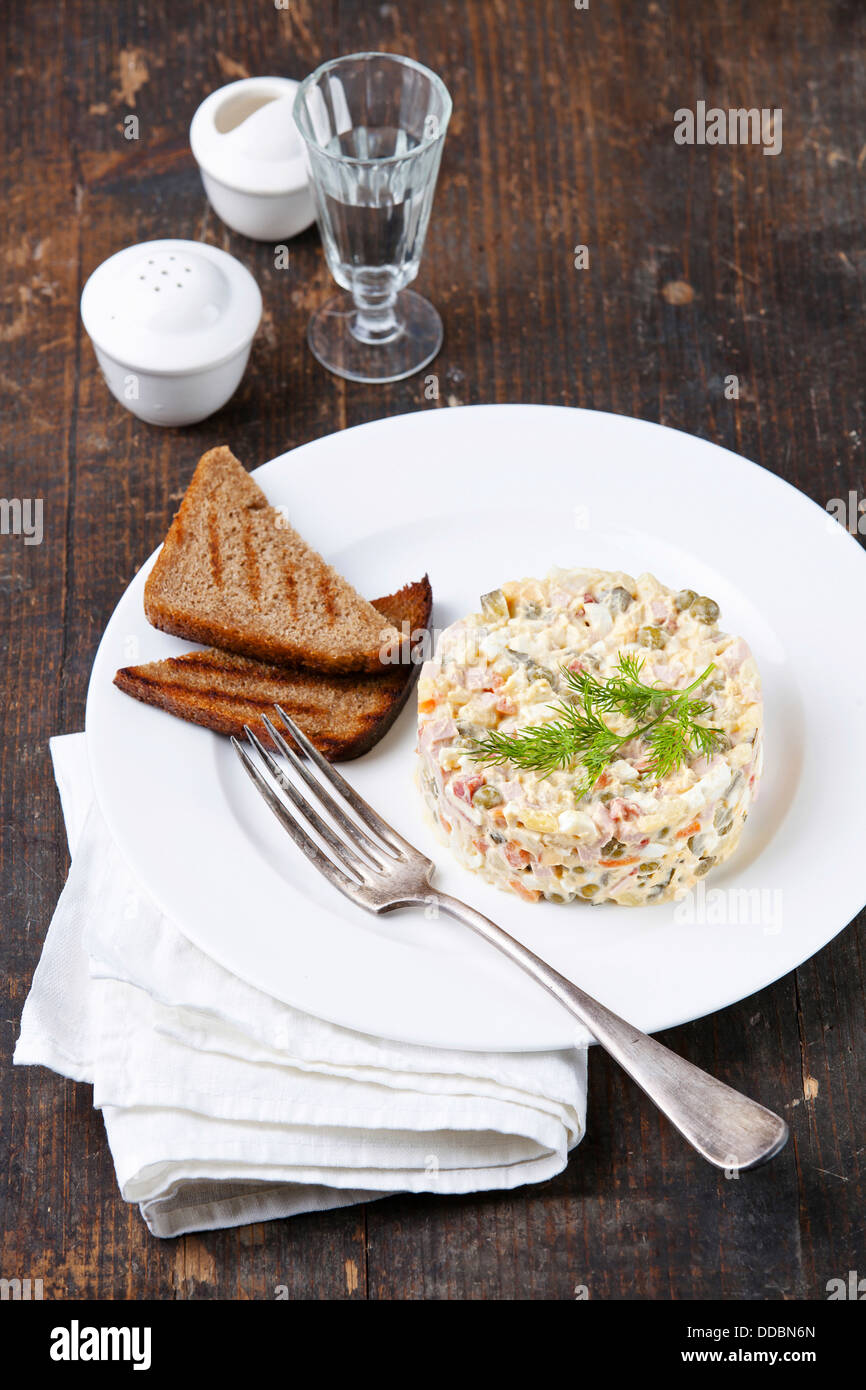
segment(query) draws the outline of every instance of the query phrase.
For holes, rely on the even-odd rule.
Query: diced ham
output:
[[[729,674],[733,674],[738,671],[750,654],[748,646],[743,639],[737,638],[717,659],[717,663]]]
[[[515,778],[500,784],[500,790],[506,802],[519,799],[522,794],[522,785],[520,781]]]
[[[471,774],[455,778],[451,785],[453,796],[470,803],[475,791],[485,784],[485,776],[481,774]]]
[[[653,677],[656,682],[668,688],[676,688],[682,676],[682,667],[677,663],[667,662],[657,659],[652,664]]]
[[[431,748],[437,744],[452,741],[457,734],[456,722],[450,718],[441,718],[429,721],[422,726],[421,735],[427,746]]]

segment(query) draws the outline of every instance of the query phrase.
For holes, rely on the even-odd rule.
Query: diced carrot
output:
[[[488,846],[486,841],[477,839],[476,839],[472,841],[474,847],[482,856],[486,854]]]
[[[696,833],[700,830],[700,820],[698,817],[686,827],[676,833],[676,838],[681,838],[688,837]]]
[[[508,881],[508,886],[514,890],[520,897],[529,902],[537,902],[541,896],[540,892],[526,888],[517,878]]]
[[[507,716],[515,714],[517,710],[517,704],[508,697],[500,697],[497,701],[495,707],[498,713]]]
[[[612,780],[608,772],[603,772],[597,781],[597,787],[602,788],[606,787]]]
[[[619,867],[639,863],[639,857],[633,857],[617,860],[606,860],[599,861],[599,865],[606,867]]]
[[[431,699],[419,700],[418,707],[419,713],[424,714],[431,713],[436,707],[437,702],[435,698]]]
[[[489,812],[490,818],[498,822],[505,822],[505,813],[502,806],[495,806]]]
[[[609,803],[609,811],[611,818],[615,821],[619,819],[628,821],[637,818],[640,814],[640,809],[635,803],[629,802],[620,797],[616,797]]]
[[[504,853],[508,862],[512,867],[519,868],[524,867],[530,863],[531,855],[523,849],[515,842],[510,842],[506,844]]]
[[[447,833],[451,834],[451,825],[446,821],[444,817],[440,815],[440,822],[443,827]]]

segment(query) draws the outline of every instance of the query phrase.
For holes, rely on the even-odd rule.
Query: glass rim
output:
[[[451,95],[441,78],[426,65],[404,55],[375,50],[346,54],[322,63],[302,80],[296,93],[292,109],[295,122],[305,144],[336,163],[375,167],[415,158],[445,138],[453,106]],[[328,72],[348,63],[375,58],[386,59],[395,64],[413,69],[427,78],[442,100],[445,111],[438,134],[426,137],[413,149],[403,154],[386,155],[380,158],[369,158],[331,153],[305,131],[300,118],[302,111],[306,115],[305,99],[307,91],[321,80]]]

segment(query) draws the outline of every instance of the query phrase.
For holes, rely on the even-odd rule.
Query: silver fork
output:
[[[754,1167],[777,1155],[788,1139],[788,1127],[782,1118],[689,1063],[606,1008],[474,908],[430,886],[434,864],[387,824],[321,755],[294,721],[276,704],[275,711],[302,754],[298,753],[269,718],[262,716],[268,734],[301,782],[311,791],[331,821],[325,820],[250,728],[243,726],[257,759],[234,737],[232,743],[253,783],[300,850],[333,885],[358,905],[377,915],[413,904],[434,904],[478,933],[549,991],[623,1067],[694,1148],[713,1165],[734,1172]],[[327,854],[309,833],[311,828],[329,849]]]

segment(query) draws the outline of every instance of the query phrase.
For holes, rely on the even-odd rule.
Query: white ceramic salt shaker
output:
[[[282,77],[255,77],[233,82],[211,93],[198,108],[190,126],[190,142],[208,198],[219,217],[233,229],[255,240],[277,241],[297,235],[316,219],[303,142],[294,120],[292,106],[299,83]]]
[[[154,424],[177,427],[207,418],[228,401],[240,383],[262,312],[262,297],[252,274],[231,255],[208,244],[184,240],[159,240],[137,244],[112,255],[94,271],[83,288],[80,312],[107,384],[115,398],[141,420]]]

